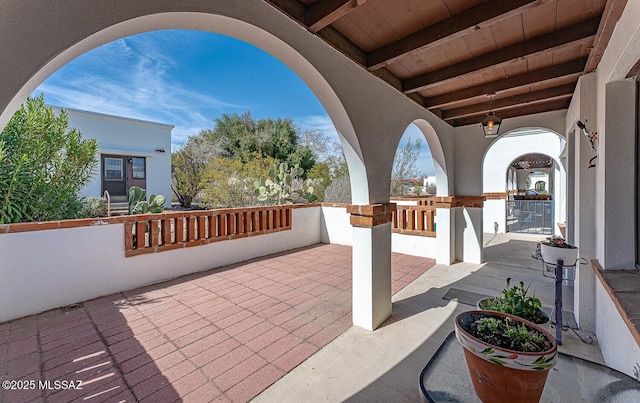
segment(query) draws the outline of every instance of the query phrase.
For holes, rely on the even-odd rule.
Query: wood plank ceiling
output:
[[[461,126],[481,122],[491,108],[502,119],[567,108],[579,77],[596,69],[627,0],[265,0],[342,52],[353,60],[453,126]]]

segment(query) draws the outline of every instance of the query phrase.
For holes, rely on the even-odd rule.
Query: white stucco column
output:
[[[517,190],[522,190],[527,189],[526,182],[526,180],[528,176],[531,172],[530,170],[525,168],[526,169],[520,169],[516,171],[517,185]]]
[[[508,197],[506,192],[501,193],[485,193],[486,199],[483,206],[483,232],[491,234],[496,233],[505,233],[507,228],[507,224],[506,220],[507,212],[506,198]]]
[[[635,202],[635,185],[633,180],[636,162],[635,150],[637,109],[636,102],[636,81],[632,79],[606,83],[605,128],[604,133],[599,133],[602,139],[610,138],[614,141],[602,141],[598,147],[598,163],[603,176],[599,182],[601,205],[598,205],[598,228],[602,229],[599,233],[597,256],[602,267],[606,270],[635,268]]]
[[[483,262],[483,245],[482,241],[483,237],[483,197],[464,197],[456,196],[456,203],[455,211],[456,243],[456,259],[460,261],[479,264]]]
[[[580,129],[574,126],[573,150],[574,160],[573,172],[574,226],[573,243],[580,248],[579,256],[588,260],[595,258],[596,233],[596,169],[588,167],[590,159],[595,156],[587,140]],[[581,329],[595,331],[595,276],[590,266],[576,266],[576,275],[574,283],[574,313],[576,321]],[[576,92],[580,94],[580,110],[579,119],[584,122],[586,115],[587,119],[587,127],[591,130],[596,130],[596,103],[595,99],[596,79],[594,73],[580,78]]]
[[[589,145],[580,132],[576,132],[575,145],[575,159],[576,163],[575,170],[574,194],[575,210],[575,225],[574,244],[580,248],[579,255],[583,258],[590,260],[594,258],[595,240],[595,169],[588,170],[589,160],[592,156]],[[595,276],[590,265],[577,265],[574,286],[574,316],[579,327],[584,330],[595,331]]]
[[[447,206],[448,207],[436,207],[436,243],[437,247],[436,256],[436,263],[439,264],[449,265],[455,262],[455,214],[452,214],[451,208]]]
[[[354,205],[348,206],[347,210],[351,215],[351,223],[353,227],[353,271],[352,310],[353,324],[368,330],[374,330],[392,314],[391,268],[391,215],[395,208],[395,204],[378,204],[376,205]]]
[[[566,224],[567,215],[566,214],[566,198],[567,194],[566,189],[566,173],[562,164],[554,163],[553,187],[555,218],[555,228],[551,230],[557,235],[560,235],[560,229],[558,224],[562,223]]]
[[[438,249],[436,260],[438,264],[449,264],[459,261],[474,263],[481,263],[483,251],[482,239],[483,205],[483,196],[446,196],[444,197],[436,197],[436,238]]]
[[[566,240],[571,244],[575,245],[575,173],[576,169],[575,154],[575,139],[576,137],[575,130],[573,130],[567,134],[567,145],[565,165],[567,172],[567,182],[566,186],[567,192],[567,200],[566,204],[567,208],[566,225]]]

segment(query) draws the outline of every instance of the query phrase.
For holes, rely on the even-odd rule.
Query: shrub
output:
[[[78,192],[90,181],[98,162],[96,157],[97,147],[97,140],[84,140],[78,130],[68,128],[67,114],[63,110],[57,117],[52,108],[45,105],[44,96],[29,98],[14,115],[0,135],[0,223],[14,223],[30,221],[42,221],[77,218],[82,206],[82,199]]]
[[[83,204],[79,214],[79,218],[90,218],[105,217],[108,215],[107,202],[106,198],[99,197],[90,197],[83,200]]]

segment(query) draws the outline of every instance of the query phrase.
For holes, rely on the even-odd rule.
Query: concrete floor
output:
[[[471,309],[473,306],[442,298],[451,287],[484,295],[496,295],[504,288],[506,278],[511,276],[513,282],[532,283],[531,287],[546,307],[552,307],[554,300],[554,279],[543,277],[541,263],[531,257],[537,241],[542,240],[541,236],[510,234],[485,234],[485,264],[460,263],[449,266],[437,265],[393,296],[393,316],[375,331],[371,332],[353,326],[256,397],[254,402],[410,402],[419,401],[418,379],[420,372],[446,337],[453,329],[453,319],[457,313]],[[592,344],[584,343],[572,330],[563,331],[563,344],[558,348],[562,352],[600,363],[604,362],[594,335]],[[564,287],[564,310],[572,311],[572,288]],[[553,334],[556,330],[547,325],[548,330]],[[585,332],[579,331],[583,337],[590,336]]]

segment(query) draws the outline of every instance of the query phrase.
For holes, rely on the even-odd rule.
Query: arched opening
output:
[[[182,156],[193,150],[191,137],[204,141],[198,148],[212,149],[203,156],[229,162],[224,164],[188,165],[189,171],[199,178],[208,170],[216,182],[231,180],[232,171],[221,167],[233,166],[238,170],[238,153],[229,149],[231,138],[220,148],[211,143],[211,137],[242,123],[247,129],[256,126],[255,131],[237,141],[249,144],[238,149],[253,147],[255,154],[275,153],[286,159],[290,154],[294,164],[295,153],[277,152],[293,143],[296,151],[305,147],[312,152],[313,161],[301,161],[308,183],[323,202],[324,191],[338,171],[347,171],[335,127],[314,93],[291,69],[267,53],[246,42],[215,33],[189,30],[163,30],[148,32],[120,39],[94,49],[78,57],[53,74],[36,89],[35,93],[44,93],[48,103],[68,109],[72,125],[80,128],[86,136],[97,138],[100,146],[100,162],[93,181],[83,192],[86,197],[99,197],[108,189],[112,201],[126,201],[127,187],[135,184],[155,194],[173,195],[175,204],[185,201],[180,207],[189,209],[192,199],[199,207],[243,207],[252,201],[253,185],[259,177],[247,177],[244,181],[229,183],[230,192],[217,192],[207,185],[198,186],[200,194],[176,195],[176,191],[187,187],[182,185],[169,187],[169,168],[153,163],[164,158],[167,165],[173,150]],[[171,135],[172,144],[159,146],[141,141],[145,134],[137,128],[157,125],[145,121],[166,123],[174,126]],[[139,160],[148,166],[147,174],[150,184],[163,182],[168,185],[150,189],[128,178],[131,165]],[[284,124],[279,131],[287,141],[277,141],[273,137],[260,140],[256,124],[279,121]],[[93,112],[142,120],[129,130],[116,128],[102,130],[101,122],[115,120],[107,116],[99,116]],[[265,164],[244,160],[238,176],[243,177],[259,165],[266,177]],[[104,178],[106,163],[119,163],[119,181]],[[153,137],[145,137],[146,142],[156,141]],[[162,149],[165,153],[158,153],[153,150]],[[345,174],[347,189],[349,175]],[[173,165],[174,171],[182,167]],[[281,96],[284,88],[287,96]],[[182,179],[189,184],[194,181]]]
[[[551,157],[538,153],[529,153],[518,157],[510,163],[509,171],[516,174],[516,191],[509,192],[507,196],[506,225],[506,232],[552,235],[555,227],[555,220],[553,195],[554,191],[555,163]]]
[[[436,132],[432,125],[422,119],[418,119],[413,121],[411,125],[408,126],[407,131],[412,127],[418,128],[426,141],[430,156],[431,165],[427,165],[428,172],[432,172],[435,179],[436,194],[439,196],[447,196],[451,194],[450,185],[444,151],[442,145]],[[433,171],[430,170],[432,167]]]
[[[558,225],[566,221],[566,173],[561,160],[566,142],[560,135],[543,128],[521,128],[508,133],[496,140],[486,152],[483,161],[483,192],[486,199],[483,212],[485,233],[494,233],[513,232],[549,235],[559,233]]]
[[[391,174],[391,185],[390,194],[392,198],[403,197],[413,197],[418,198],[432,196],[436,194],[436,180],[434,163],[431,150],[424,134],[415,124],[411,124],[406,129],[398,144],[396,151]]]
[[[128,36],[146,32],[172,28],[176,28],[176,20],[180,21],[177,28],[196,30],[217,33],[241,40],[267,52],[292,70],[311,90],[317,97],[331,119],[344,150],[352,181],[352,193],[355,199],[367,199],[368,190],[367,177],[361,158],[360,148],[352,125],[338,96],[324,77],[305,57],[281,39],[257,26],[237,19],[215,14],[191,13],[163,13],[144,16],[125,21],[105,28],[96,33],[71,44],[61,44],[62,48],[57,56],[51,60],[42,63],[42,67],[27,81],[9,103],[8,107],[0,113],[0,126],[4,126],[12,114],[26,97],[35,90],[38,85],[63,66],[78,56],[100,46]]]

